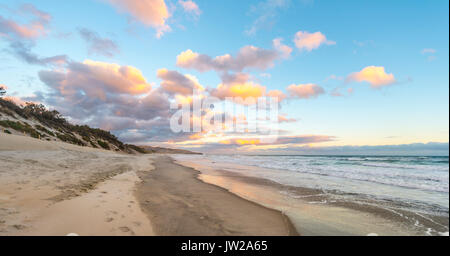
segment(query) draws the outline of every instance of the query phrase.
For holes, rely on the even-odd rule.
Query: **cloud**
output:
[[[390,85],[396,82],[396,80],[393,74],[388,74],[385,72],[385,68],[381,66],[368,66],[361,70],[361,71],[350,74],[347,78],[347,82],[368,82],[371,86],[373,88],[379,88],[385,86]]]
[[[257,14],[257,18],[253,22],[249,29],[244,32],[248,35],[256,35],[257,31],[263,28],[269,28],[273,26],[278,15],[280,11],[287,8],[290,4],[290,0],[266,0],[259,3],[251,7],[250,14]]]
[[[428,55],[427,58],[428,61],[430,62],[435,60],[436,58],[436,56],[434,55],[437,51],[437,50],[430,48],[426,48],[421,51],[421,53],[424,55]]]
[[[294,42],[295,44],[298,49],[303,50],[311,51],[318,48],[323,44],[328,45],[334,45],[337,43],[326,39],[326,36],[319,32],[310,33],[306,31],[298,31],[295,35]]]
[[[194,52],[189,49],[181,53],[177,57],[177,64],[179,67],[193,69],[203,72],[213,70],[220,72],[226,72],[230,71],[239,72],[249,68],[263,70],[270,68],[274,65],[274,61],[282,57],[282,53],[277,50],[270,49],[270,50],[260,48],[253,46],[243,46],[235,56],[227,54],[213,58],[207,55]]]
[[[278,38],[277,38],[273,40],[274,49],[275,49],[282,53],[282,57],[285,58],[291,57],[290,56],[292,52],[292,48],[286,45],[282,44],[282,40],[284,39]]]
[[[35,43],[36,39],[46,36],[48,32],[47,27],[50,22],[52,17],[47,13],[37,9],[37,8],[30,4],[24,4],[16,11],[12,9],[12,12],[25,15],[26,16],[31,16],[31,21],[27,24],[20,24],[11,19],[7,19],[1,16],[0,17],[0,39],[4,39],[8,42],[9,46],[8,52],[15,56],[19,59],[29,64],[45,66],[50,65],[62,65],[66,63],[69,58],[65,55],[60,55],[48,57],[42,57],[32,52],[31,50]]]
[[[68,55],[58,55],[50,57],[41,57],[31,51],[31,45],[21,41],[14,41],[9,43],[10,49],[9,51],[19,59],[29,64],[45,66],[50,65],[55,65],[60,66],[68,62]]]
[[[271,78],[271,74],[269,73],[261,73],[260,76],[264,78],[269,79]]]
[[[159,38],[166,32],[171,30],[170,26],[167,24],[167,20],[170,16],[168,9],[164,0],[105,0],[114,6],[118,11],[130,14],[132,18],[147,26],[154,27],[157,31],[157,37]]]
[[[424,54],[433,54],[437,52],[435,49],[430,48],[426,48],[422,50],[421,53]]]
[[[277,98],[277,100],[278,102],[282,102],[286,97],[286,96],[282,91],[278,90],[271,90],[265,95],[269,97],[273,97]]]
[[[31,15],[34,18],[27,24],[20,24],[10,19],[6,19],[0,15],[0,37],[6,37],[10,39],[33,39],[47,35],[46,27],[52,18],[49,14],[39,10],[30,4],[25,4],[20,7],[20,12]]]
[[[130,66],[121,66],[117,64],[86,60],[82,63],[76,62],[71,62],[65,71],[54,70],[50,71],[43,71],[39,72],[40,79],[46,84],[57,90],[63,95],[71,95],[80,94],[87,95],[92,98],[106,99],[106,93],[119,93],[135,95],[145,94],[151,90],[151,86],[142,75],[141,71],[134,67]]]
[[[266,142],[260,138],[256,137],[247,137],[233,138],[221,140],[217,143],[224,145],[233,145],[237,146],[254,145],[287,145],[294,144],[298,145],[314,143],[327,142],[335,140],[333,136],[321,135],[298,135],[296,136],[278,136],[274,141],[270,142]]]
[[[292,84],[288,86],[287,90],[290,94],[292,97],[296,97],[302,99],[314,98],[320,95],[325,93],[324,89],[320,86],[315,84],[309,83],[307,84],[301,84],[295,85],[297,84]]]
[[[337,97],[343,97],[346,95],[343,93],[341,93],[341,88],[337,87],[332,90],[331,95]],[[347,88],[346,93],[347,91],[347,95],[351,95],[353,92],[353,88]]]
[[[244,82],[238,82],[228,83],[224,84],[224,83],[219,84],[217,88],[211,91],[211,95],[218,98],[223,99],[227,97],[240,97],[244,99],[251,97],[256,98],[264,96],[266,88],[256,83],[249,81]]]
[[[157,77],[163,80],[161,87],[167,92],[173,94],[192,95],[195,89],[200,90],[204,89],[199,83],[197,79],[193,76],[189,75],[184,75],[176,71],[172,71],[165,69],[159,69],[157,72]]]
[[[113,131],[116,135],[129,134],[132,129],[141,134],[146,134],[146,139],[163,138],[167,139],[177,135],[172,133],[169,126],[170,108],[170,97],[162,88],[154,88],[147,82],[141,71],[134,67],[95,61],[87,60],[83,62],[71,62],[63,69],[44,70],[39,72],[39,78],[48,88],[48,93],[42,96],[42,102],[56,109],[69,118],[71,122],[93,126]]]
[[[181,0],[178,1],[178,2],[182,7],[184,11],[192,14],[196,16],[198,16],[201,14],[201,10],[200,9],[196,3],[190,0],[185,1]]]
[[[284,100],[286,96],[282,91],[278,90],[274,90],[266,91],[266,87],[250,80],[251,78],[249,74],[243,73],[237,73],[233,74],[225,73],[221,75],[222,82],[214,89],[210,91],[211,96],[217,97],[221,99],[228,97],[240,97],[245,100],[246,98],[251,97],[256,98],[265,96],[268,97],[276,97],[279,103]]]
[[[281,123],[286,123],[297,122],[297,120],[293,118],[289,118],[284,115],[278,115],[278,122]]]
[[[96,33],[90,30],[85,28],[80,28],[79,32],[82,38],[87,42],[89,54],[93,54],[93,53],[105,56],[107,57],[111,57],[120,52],[119,48],[115,42],[108,38],[103,38],[101,37]]]

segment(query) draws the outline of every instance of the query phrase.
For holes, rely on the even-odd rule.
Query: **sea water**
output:
[[[328,193],[344,197],[369,198],[389,202],[395,202],[400,206],[415,212],[444,216],[449,216],[449,167],[448,156],[321,156],[271,155],[219,155],[207,154],[203,156],[180,156],[181,160],[206,161],[215,166],[228,171],[236,172],[242,175],[257,177],[268,179],[284,185],[320,189]],[[260,168],[246,168],[246,166],[258,167]]]

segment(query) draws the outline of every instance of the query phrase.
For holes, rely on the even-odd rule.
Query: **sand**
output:
[[[267,208],[237,196],[220,187],[202,182],[197,177],[199,172],[194,169],[175,164],[171,158],[166,156],[161,156],[155,162],[155,170],[150,172],[138,172],[139,176],[144,182],[140,184],[137,191],[138,199],[144,202],[143,209],[151,219],[154,230],[158,235],[179,235],[183,236],[200,235],[298,235],[287,217],[278,211]]]
[[[385,210],[379,207],[349,202],[345,204],[336,202],[321,190],[306,188],[286,186],[267,179],[242,175],[231,171],[225,171],[223,163],[216,163],[209,165],[207,161],[188,161],[175,156],[176,162],[185,166],[193,168],[201,172],[199,178],[204,182],[222,187],[238,196],[270,208],[279,210],[289,217],[297,231],[303,236],[363,236],[376,234],[382,236],[394,236],[427,235],[426,230],[418,229],[414,222],[411,223],[412,218],[399,218],[398,213]],[[227,169],[243,168],[226,163]]]
[[[62,236],[72,234],[84,236],[89,235],[245,235],[298,235],[288,218],[279,211],[270,209],[239,197],[220,187],[202,182],[198,178],[199,171],[176,164],[166,155],[132,155],[73,145],[61,142],[39,140],[24,136],[0,134],[0,235],[51,235]]]
[[[129,155],[85,147],[81,147],[60,142],[51,142],[39,140],[23,136],[0,134],[0,235],[66,235],[70,233],[75,233],[79,235],[154,235],[150,221],[142,211],[135,196],[136,185],[141,182],[136,173],[141,172],[151,171],[153,161],[150,155]]]

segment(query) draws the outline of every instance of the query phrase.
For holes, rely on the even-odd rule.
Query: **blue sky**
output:
[[[160,131],[164,116],[139,115],[140,125],[132,120],[107,120],[103,116],[114,116],[105,108],[90,111],[88,102],[82,109],[73,108],[74,98],[62,93],[61,84],[44,79],[39,75],[41,71],[72,73],[77,63],[92,69],[84,60],[135,67],[154,91],[165,81],[156,75],[159,68],[194,76],[204,88],[215,89],[222,81],[221,72],[249,74],[248,81],[269,90],[281,90],[288,98],[281,103],[281,112],[297,121],[280,124],[289,136],[328,136],[332,139],[310,143],[291,144],[287,147],[314,147],[356,145],[387,145],[434,142],[448,143],[449,75],[449,26],[448,1],[331,1],[309,0],[215,1],[146,0],[141,8],[149,8],[144,14],[137,12],[132,0],[126,5],[120,0],[85,0],[74,3],[47,0],[33,1],[33,8],[49,15],[48,20],[30,11],[26,2],[0,0],[0,83],[7,86],[9,96],[41,102],[60,111],[74,121],[109,129],[123,139],[133,142],[151,143],[155,141],[155,131]],[[177,64],[177,56],[189,49],[196,53],[214,57],[229,54],[236,56],[241,48],[249,45],[275,52],[272,41],[282,37],[282,44],[292,50],[288,57],[277,57],[270,61],[268,68],[255,68],[250,65],[239,71],[211,69],[203,73],[194,63],[188,67]],[[31,63],[24,60],[11,45],[18,42],[25,44],[28,52],[43,58],[65,54],[64,64],[46,63]],[[297,45],[294,39],[297,32],[319,33],[327,39],[311,50],[302,41]],[[92,44],[79,33],[84,29],[88,30],[94,37],[113,44],[113,53],[105,54],[99,49],[89,49]],[[368,67],[384,68],[380,83],[363,77],[362,72],[355,80],[348,77]],[[106,84],[100,88],[107,92],[108,110],[115,109],[114,100],[131,91],[118,89]],[[323,93],[304,98],[299,92],[304,84],[313,84],[323,89]],[[70,80],[75,92],[80,89],[82,97],[89,97],[88,91],[97,83],[84,87]],[[13,24],[39,32],[33,35],[22,33]],[[88,119],[76,115],[83,111],[92,113]],[[131,95],[137,99],[146,97],[145,92]],[[157,140],[164,144],[171,140],[169,136]],[[297,91],[286,89],[290,85],[297,85]],[[41,32],[33,23],[45,27]],[[152,111],[152,104],[147,104],[148,111]],[[159,30],[164,30],[161,36],[156,36]],[[133,98],[126,98],[130,105]],[[395,79],[387,78],[391,73]],[[116,121],[121,125],[110,125]]]

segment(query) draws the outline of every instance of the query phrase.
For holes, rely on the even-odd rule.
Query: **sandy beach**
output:
[[[174,163],[170,157],[163,155],[132,155],[76,146],[60,142],[43,141],[23,136],[0,134],[0,212],[0,235],[66,235],[70,234],[85,235],[270,235],[299,235],[286,216],[279,211],[270,209],[237,196],[220,187],[203,182],[198,179],[198,171]]]
[[[297,235],[296,231],[288,218],[279,211],[267,208],[237,196],[220,187],[205,183],[197,179],[199,172],[194,169],[175,164],[171,158],[166,156],[161,156],[155,163],[155,170],[150,172],[142,172],[138,174],[144,182],[139,185],[138,194],[139,201],[144,201],[143,210],[149,215],[156,233],[160,235],[180,235],[184,236],[197,235]]]
[[[241,175],[235,172],[225,171],[225,167],[233,169],[232,165],[221,166],[218,162],[210,166],[200,160],[193,162],[180,160],[178,155],[172,156],[161,154],[129,154],[78,146],[56,141],[45,141],[17,135],[0,134],[0,235],[52,235],[61,236],[70,234],[85,235],[130,235],[145,236],[149,235],[178,236],[205,235],[275,235],[279,236],[296,235],[422,235],[427,233],[417,225],[417,220],[445,233],[449,219],[444,217],[429,217],[403,211],[392,212],[372,204],[362,204],[350,201],[345,202],[333,201],[320,190],[286,186],[266,179]]]
[[[149,219],[142,211],[134,195],[137,184],[141,182],[136,173],[151,170],[153,161],[149,155],[130,155],[117,153],[59,142],[47,142],[23,136],[0,134],[0,213],[0,235],[66,235],[72,233],[80,235],[154,235]]]

